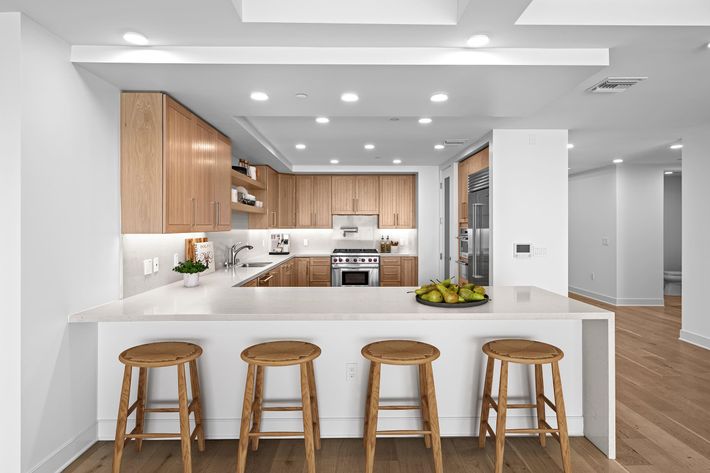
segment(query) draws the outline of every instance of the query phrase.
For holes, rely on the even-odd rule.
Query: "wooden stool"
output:
[[[179,438],[181,442],[183,466],[184,473],[192,473],[191,450],[191,440],[196,438],[200,452],[205,451],[205,441],[202,421],[201,398],[197,365],[196,361],[202,354],[202,348],[192,343],[176,342],[160,342],[137,346],[124,351],[119,356],[119,361],[125,365],[123,381],[119,404],[112,472],[116,473],[120,471],[123,450],[126,440],[135,439],[137,450],[141,452],[143,440],[153,438]],[[178,394],[178,408],[148,408],[147,402],[148,369],[165,367],[177,366]],[[145,412],[179,412],[180,433],[144,433]],[[139,375],[137,400],[129,407],[132,371],[133,367],[139,367]],[[185,370],[186,363],[189,363],[192,401],[188,404]],[[136,410],[136,426],[130,433],[126,433],[127,417]],[[189,413],[194,413],[195,421],[195,430],[190,434]]]
[[[488,356],[479,432],[479,446],[484,449],[487,432],[496,441],[496,454],[495,473],[502,473],[503,469],[505,433],[538,433],[541,446],[545,447],[548,432],[560,442],[563,467],[564,473],[571,473],[570,448],[560,374],[558,362],[563,358],[564,354],[559,348],[548,344],[527,340],[508,339],[492,341],[485,344],[481,350]],[[529,404],[508,404],[507,399],[508,375],[508,362],[535,365],[536,402]],[[508,408],[535,408],[537,412],[538,429],[506,429],[506,416]],[[554,405],[545,395],[542,368],[543,364],[551,364],[555,401]],[[501,361],[500,382],[497,404],[491,396],[493,379],[494,363],[496,359]],[[556,412],[558,428],[554,429],[545,421],[545,403]],[[490,407],[497,411],[496,433],[488,423]]]
[[[315,473],[315,460],[314,443],[316,449],[320,449],[320,430],[313,360],[322,353],[319,347],[310,343],[298,341],[273,341],[252,346],[241,352],[241,358],[248,363],[248,368],[241,421],[240,436],[238,447],[237,473],[245,473],[249,440],[254,451],[258,449],[259,437],[287,437],[304,436],[308,473]],[[263,407],[264,367],[292,366],[300,364],[300,374],[302,405],[294,407]],[[270,411],[303,411],[304,432],[264,432],[260,431],[262,413]]]
[[[432,362],[440,356],[439,350],[434,346],[420,342],[405,340],[389,340],[368,344],[361,351],[362,355],[371,362],[370,367],[365,414],[364,443],[366,454],[366,473],[373,473],[376,441],[377,435],[414,435],[423,434],[426,448],[432,448],[435,472],[442,473],[443,469],[437,404],[433,377]],[[411,366],[418,365],[420,403],[416,405],[393,405],[383,406],[379,404],[381,364]],[[378,410],[421,410],[423,430],[399,430],[377,431]]]

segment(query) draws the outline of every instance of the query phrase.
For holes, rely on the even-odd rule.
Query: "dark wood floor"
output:
[[[577,473],[625,472],[630,473],[665,473],[710,472],[710,411],[707,406],[710,395],[710,352],[679,341],[680,303],[679,298],[668,298],[665,308],[615,307],[580,298],[585,301],[615,311],[617,315],[617,384],[618,460],[610,461],[584,438],[572,438],[573,470]],[[420,439],[377,439],[376,473],[433,473],[429,453]],[[515,438],[507,440],[505,473],[561,473],[558,444],[552,439],[544,450],[533,438]],[[259,452],[250,452],[247,472],[253,473],[304,472],[304,456],[302,440],[261,440]],[[132,447],[126,448],[122,472],[166,473],[182,471],[179,443],[170,441],[146,442],[140,455]],[[485,450],[479,450],[474,438],[445,438],[443,442],[444,469],[448,473],[492,472],[494,451],[489,441]],[[364,471],[364,453],[360,439],[324,439],[322,449],[317,455],[318,473],[359,473]],[[231,472],[236,468],[236,441],[209,441],[205,454],[193,453],[194,473]],[[98,442],[64,471],[74,473],[96,473],[111,472],[112,442]]]

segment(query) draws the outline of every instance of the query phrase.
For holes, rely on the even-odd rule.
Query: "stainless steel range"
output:
[[[380,278],[380,257],[376,249],[335,249],[332,254],[331,259],[331,283],[333,287],[348,286],[379,286]]]

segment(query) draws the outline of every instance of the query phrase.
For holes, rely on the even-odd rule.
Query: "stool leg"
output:
[[[132,370],[130,366],[126,365],[124,369],[124,373],[118,411],[114,449],[112,472],[116,473],[120,472],[123,449],[124,448],[127,419],[127,415],[130,393]]]
[[[202,401],[199,378],[197,363],[197,360],[192,360],[189,365],[190,371],[191,390],[193,401],[195,405],[194,410],[198,448],[200,452],[205,452],[205,438],[202,413]]]
[[[248,364],[248,367],[246,379],[240,430],[240,436],[238,444],[237,473],[244,473],[245,471],[249,441],[249,427],[251,418],[254,395],[254,381],[256,369],[256,365]]]
[[[315,473],[315,458],[313,432],[313,423],[309,377],[307,364],[301,363],[300,368],[301,394],[302,400],[303,422],[307,469],[308,473]]]
[[[317,394],[316,384],[315,379],[314,366],[312,361],[307,363],[309,383],[309,390],[311,398],[313,425],[315,448],[320,451],[321,445],[320,429],[319,416]]]
[[[419,378],[420,408],[421,412],[423,430],[431,430],[429,418],[430,416],[427,401],[427,387],[426,370],[423,364],[418,366]],[[424,442],[426,448],[431,448],[431,434],[424,434]]]
[[[139,434],[144,433],[145,410],[147,401],[147,376],[148,368],[141,367],[139,371],[138,394],[137,392],[138,400],[136,410],[136,421],[135,432]],[[143,439],[136,439],[136,447],[138,452],[141,452],[142,448]]]
[[[258,366],[256,370],[256,380],[254,400],[251,432],[260,432],[263,409],[264,372],[265,368],[262,366]],[[252,451],[257,451],[259,444],[259,437],[251,437],[251,447]]]
[[[555,410],[557,418],[559,433],[562,460],[564,473],[572,473],[570,453],[570,446],[569,442],[566,415],[562,389],[560,372],[558,362],[553,362],[552,365],[554,391],[555,399]]]
[[[378,420],[380,377],[381,367],[380,363],[371,362],[371,384],[369,392],[366,416],[366,423],[367,429],[365,433],[365,446],[366,456],[365,473],[373,473],[374,469],[374,462],[376,442],[376,435]]]
[[[501,367],[498,400],[498,409],[496,423],[496,452],[495,473],[503,473],[505,438],[507,408],[507,396],[508,374],[508,361],[501,361]]]
[[[363,447],[367,448],[367,436],[368,428],[369,408],[372,389],[372,385],[374,368],[374,363],[370,362],[368,381],[364,414],[364,419],[363,442]]]
[[[543,429],[546,418],[545,410],[544,391],[544,380],[542,370],[542,365],[536,364],[535,367],[535,378],[536,400],[537,411],[538,427],[539,429]],[[546,447],[546,433],[539,433],[539,440],[542,447]]]
[[[429,414],[429,420],[431,432],[432,452],[434,460],[434,469],[435,473],[443,473],[443,466],[441,446],[439,426],[438,412],[433,375],[432,363],[425,363],[427,403]]]
[[[179,414],[181,444],[183,467],[184,473],[192,473],[191,448],[190,424],[188,406],[188,400],[185,370],[185,363],[177,364],[178,384]]]
[[[487,429],[488,425],[490,410],[490,404],[488,400],[492,394],[492,390],[494,366],[494,358],[488,357],[485,377],[481,412],[479,430],[479,448],[485,448],[486,438],[488,433]]]

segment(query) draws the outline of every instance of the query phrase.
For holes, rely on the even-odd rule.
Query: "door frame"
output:
[[[454,210],[456,204],[457,192],[452,191],[457,188],[456,186],[454,172],[455,162],[440,170],[440,175],[439,182],[440,186],[439,193],[439,252],[440,256],[438,268],[439,270],[439,278],[442,279],[445,273],[445,265],[448,263],[444,260],[445,248],[445,213],[446,209],[445,204],[444,180],[449,177],[449,252],[450,250],[449,271],[449,275],[457,275],[456,259],[453,256],[458,254],[458,248],[456,244],[456,236],[458,229],[458,216]]]

